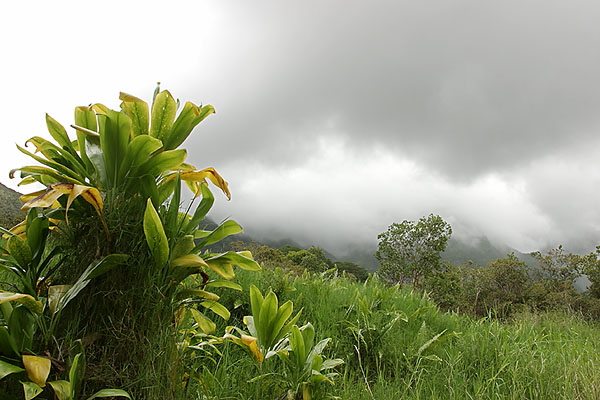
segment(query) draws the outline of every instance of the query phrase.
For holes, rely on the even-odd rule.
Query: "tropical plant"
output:
[[[231,340],[235,343],[249,350],[252,355],[261,366],[263,361],[275,355],[284,347],[286,338],[300,317],[302,310],[299,311],[292,319],[288,321],[293,312],[293,304],[290,300],[279,306],[277,296],[271,290],[264,299],[261,292],[255,285],[250,285],[250,296],[252,315],[244,317],[243,321],[246,325],[249,331],[249,335],[237,328],[228,327],[224,338]],[[241,336],[237,337],[230,333],[233,330],[238,331]]]
[[[289,345],[276,354],[285,362],[288,372],[285,376],[286,380],[292,387],[290,393],[292,396],[301,392],[303,400],[310,400],[312,397],[311,393],[322,383],[326,382],[333,385],[333,379],[338,373],[328,371],[344,363],[343,359],[325,359],[322,355],[323,350],[332,338],[327,338],[320,341],[315,345],[314,343],[315,333],[314,327],[308,323],[299,329],[296,325],[292,326],[291,332],[288,339]]]
[[[178,148],[190,134],[193,128],[215,111],[211,105],[199,107],[188,101],[177,115],[178,104],[168,91],[156,89],[152,106],[133,96],[121,93],[121,110],[114,111],[101,104],[75,108],[76,140],[72,141],[63,126],[46,115],[48,129],[55,143],[36,136],[25,143],[34,145],[36,151],[18,148],[42,165],[22,167],[11,171],[11,177],[20,170],[22,180],[19,184],[42,183],[46,189],[22,196],[23,209],[45,210],[47,216],[60,221],[56,243],[65,247],[66,259],[52,291],[59,307],[70,300],[69,291],[87,284],[90,279],[78,280],[82,270],[82,259],[98,259],[118,253],[130,255],[124,265],[94,283],[86,296],[77,298],[79,308],[86,313],[98,313],[100,318],[86,319],[72,313],[63,327],[77,333],[115,332],[113,351],[122,353],[112,359],[124,366],[132,356],[131,349],[116,339],[115,321],[122,320],[117,329],[129,329],[128,339],[148,344],[148,350],[139,349],[142,354],[164,351],[173,356],[175,343],[162,338],[173,338],[173,318],[192,308],[205,333],[214,330],[214,323],[195,306],[211,311],[227,320],[230,312],[218,302],[219,295],[207,289],[236,286],[226,283],[234,277],[234,266],[252,270],[261,269],[246,251],[215,253],[207,251],[207,247],[230,235],[241,232],[241,227],[235,221],[226,221],[211,231],[198,230],[200,224],[214,203],[214,198],[208,187],[209,180],[231,198],[227,182],[212,168],[199,169],[185,162],[186,150]],[[162,377],[179,368],[172,365],[176,358],[152,357],[150,370]],[[194,199],[185,212],[180,211],[182,182],[192,190]],[[156,397],[172,396],[179,384],[172,373],[171,385]],[[164,385],[155,378],[148,378],[152,383],[148,385],[134,377],[140,388]],[[135,389],[133,395],[148,397],[147,392]],[[167,347],[161,349],[151,343],[150,337]],[[192,210],[192,203],[201,198],[197,207]],[[71,289],[61,285],[74,283]],[[110,365],[118,371],[120,366]]]

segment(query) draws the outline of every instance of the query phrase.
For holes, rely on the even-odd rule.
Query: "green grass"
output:
[[[224,292],[220,301],[234,311],[228,324],[243,327],[242,316],[250,314],[248,287],[253,282],[264,292],[271,286],[281,301],[292,300],[296,309],[303,307],[302,321],[309,321],[315,326],[317,339],[331,337],[332,341],[325,351],[328,358],[344,358],[346,363],[339,368],[335,386],[324,385],[321,398],[364,399],[596,399],[600,398],[600,328],[598,324],[565,313],[521,314],[509,321],[502,322],[490,318],[478,320],[455,314],[441,312],[425,297],[410,291],[387,287],[376,279],[360,285],[343,278],[298,277],[294,279],[280,271],[267,270],[259,274],[239,273],[238,280],[244,288],[244,292]],[[249,381],[258,375],[277,373],[276,363],[265,362],[262,371],[239,347],[229,344],[221,347],[222,357],[214,354],[212,360],[205,356],[195,358],[193,364],[199,375],[188,384],[188,397],[200,399],[270,399],[283,398],[287,388],[266,378],[256,382]],[[408,318],[408,322],[399,320],[386,330],[386,324],[397,315]],[[217,334],[222,334],[225,325],[224,321],[218,328]],[[436,339],[440,331],[445,333]]]

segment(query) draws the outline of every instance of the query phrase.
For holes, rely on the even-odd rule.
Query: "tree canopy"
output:
[[[378,234],[379,246],[375,256],[381,265],[380,274],[392,282],[401,283],[413,281],[413,285],[418,286],[419,279],[423,276],[440,267],[441,254],[445,249],[452,232],[451,226],[439,216],[431,214],[416,221],[405,220],[401,223],[394,223],[388,227],[388,231]]]

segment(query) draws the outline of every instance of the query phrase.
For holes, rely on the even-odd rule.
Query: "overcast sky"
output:
[[[2,134],[0,182],[15,188],[17,183],[8,179],[9,169],[30,163],[13,146],[35,135],[48,137],[43,113],[47,112],[68,127],[75,106],[100,102],[117,109],[119,90],[150,100],[157,80],[180,100],[213,105],[218,112],[203,122],[186,143],[190,162],[199,167],[214,166],[229,182],[233,200],[217,197],[214,219],[230,216],[259,236],[290,237],[305,245],[318,244],[340,255],[358,244],[376,244],[376,236],[391,223],[437,213],[452,224],[455,236],[470,241],[482,236],[525,252],[563,244],[576,251],[589,251],[600,242],[600,151],[600,3],[578,0],[315,1],[242,1],[144,2],[111,1],[5,2],[0,5],[1,71],[0,123]]]

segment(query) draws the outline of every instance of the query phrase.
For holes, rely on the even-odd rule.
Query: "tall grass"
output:
[[[266,270],[259,274],[239,273],[238,280],[244,288],[244,295],[223,293],[221,301],[232,310],[232,319],[226,323],[242,326],[241,317],[251,314],[246,293],[251,282],[255,284],[264,292],[272,287],[282,301],[292,300],[296,308],[303,308],[303,319],[315,325],[317,338],[331,337],[333,342],[325,349],[328,357],[345,359],[346,364],[339,368],[335,386],[325,388],[322,398],[364,399],[600,399],[600,328],[597,323],[586,321],[570,313],[520,314],[509,321],[501,322],[491,317],[478,320],[457,314],[440,312],[426,296],[396,287],[389,287],[373,278],[362,284],[340,277],[303,276],[293,277],[279,270]],[[200,357],[194,362],[199,378],[190,382],[188,395],[200,399],[254,399],[283,398],[284,393],[282,387],[268,386],[265,381],[251,382],[256,375],[274,373],[266,363],[263,371],[241,350],[231,345],[224,345],[221,356],[213,354],[212,361],[207,357]]]

